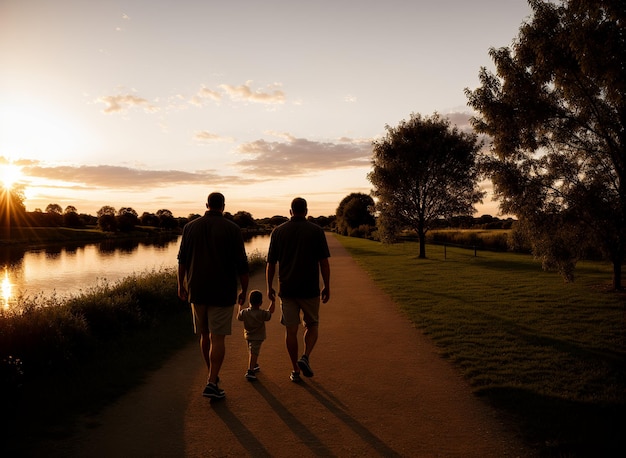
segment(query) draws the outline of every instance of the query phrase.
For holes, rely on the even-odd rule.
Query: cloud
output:
[[[130,94],[125,95],[107,96],[102,96],[95,101],[106,105],[102,112],[109,114],[113,113],[124,112],[128,109],[136,107],[143,107],[144,111],[149,112],[155,112],[159,111],[159,108],[153,105],[146,99]]]
[[[488,135],[476,132],[471,124],[470,119],[476,114],[471,112],[451,112],[445,115],[450,120],[452,127],[456,126],[461,132],[470,133],[477,133],[477,137],[478,141],[483,143],[482,151],[488,152],[492,145],[493,139]]]
[[[105,165],[89,166],[57,166],[49,167],[37,165],[33,165],[22,168],[22,173],[27,176],[65,182],[69,184],[80,184],[84,187],[95,188],[103,187],[107,188],[128,189],[151,187],[165,187],[184,184],[210,184],[232,183],[235,179],[242,183],[241,177],[225,176],[210,170],[200,170],[192,172],[173,170],[148,170],[126,167]]]
[[[283,104],[286,98],[284,92],[276,88],[281,85],[277,83],[269,87],[267,91],[257,90],[252,90],[249,80],[246,84],[235,86],[227,84],[222,84],[218,86],[218,91],[202,86],[199,91],[188,99],[188,103],[200,107],[204,106],[207,102],[211,101],[219,104],[225,96],[229,97],[232,101],[241,101],[250,102],[268,105],[274,105]],[[161,110],[159,107],[154,105],[148,100],[132,94],[124,94],[120,95],[112,95],[99,97],[95,102],[105,104],[103,112],[107,114],[126,112],[129,109],[138,107],[143,108],[145,112],[153,113]],[[184,110],[185,106],[176,102],[187,99],[184,95],[179,94],[169,98],[169,104],[165,110]]]
[[[247,172],[262,176],[296,176],[314,172],[370,166],[372,148],[370,141],[356,141],[348,139],[343,139],[339,142],[316,142],[283,134],[284,141],[270,142],[262,139],[240,145],[237,150],[240,154],[250,157],[234,164]]]
[[[223,137],[217,134],[211,133],[207,131],[199,131],[195,133],[194,138],[195,140],[206,143],[213,142],[234,142],[234,139],[231,137]]]
[[[285,95],[283,91],[276,89],[270,92],[264,92],[260,90],[252,91],[249,80],[246,84],[235,86],[224,84],[218,86],[225,91],[231,98],[233,100],[240,100],[265,104],[283,104],[285,101]]]
[[[202,88],[190,99],[190,103],[197,106],[202,106],[206,100],[211,100],[217,103],[221,101],[223,95],[218,92],[202,86]]]

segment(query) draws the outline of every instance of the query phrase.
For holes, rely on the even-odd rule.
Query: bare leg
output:
[[[304,333],[304,354],[308,357],[311,353],[317,341],[318,337],[318,325],[313,325],[315,326],[306,327]]]
[[[200,338],[200,346],[201,352],[207,368],[207,374],[211,373],[210,372],[210,350],[211,346],[209,333],[208,332],[204,333],[201,333]]]
[[[297,364],[298,354],[298,331],[299,325],[286,327],[286,345],[287,349],[292,365],[294,371],[299,373],[300,370]]]
[[[225,335],[220,335],[210,334],[211,347],[210,348],[210,361],[209,382],[216,383],[219,372],[224,359],[225,353]]]
[[[258,357],[258,355],[251,353],[249,355],[249,370],[254,370],[255,367],[257,363]]]

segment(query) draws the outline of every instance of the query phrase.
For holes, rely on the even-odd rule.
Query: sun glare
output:
[[[9,163],[4,164],[0,164],[0,181],[2,185],[5,189],[11,189],[15,184],[21,180],[22,176],[21,168],[15,164]]]

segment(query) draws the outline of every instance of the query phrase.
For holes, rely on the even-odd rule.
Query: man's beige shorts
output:
[[[319,319],[320,297],[306,298],[295,298],[281,297],[281,306],[282,312],[281,323],[285,326],[292,326],[299,325],[303,321],[306,327],[314,326],[318,325]]]
[[[232,325],[234,306],[211,306],[196,304],[192,304],[192,311],[194,326],[194,330],[196,334],[209,332],[216,335],[232,335]]]

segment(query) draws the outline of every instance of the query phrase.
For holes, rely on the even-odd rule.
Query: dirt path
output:
[[[220,377],[227,396],[224,401],[212,402],[200,395],[207,378],[197,345],[189,346],[170,360],[145,383],[96,416],[84,419],[76,436],[49,449],[50,456],[214,457],[245,456],[258,457],[327,456],[482,457],[529,456],[529,452],[489,407],[472,395],[470,388],[448,363],[440,358],[435,347],[403,317],[387,295],[381,292],[333,236],[329,236],[332,276],[332,297],[328,304],[322,305],[319,341],[310,361],[316,376],[294,385],[288,378],[290,370],[278,312],[268,324],[268,338],[261,349],[259,381],[251,383],[243,379],[247,358],[241,323],[235,320],[233,335],[227,338],[227,356]],[[252,278],[251,287],[265,292],[263,275]]]

